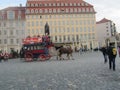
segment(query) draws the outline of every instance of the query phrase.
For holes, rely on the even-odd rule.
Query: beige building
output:
[[[44,35],[44,28],[46,23],[48,23],[50,30],[50,35],[54,43],[72,43],[73,45],[80,46],[80,47],[83,46],[84,48],[88,48],[88,49],[96,47],[98,45],[96,37],[96,20],[95,13],[94,9],[92,5],[82,0],[27,0],[26,7],[26,34],[31,36],[41,34],[39,35]]]
[[[21,7],[10,7],[0,10],[0,50],[10,52],[12,48],[13,49],[16,51],[20,49],[22,44],[22,39],[25,38],[25,32],[24,34],[25,26],[25,7],[19,6]]]
[[[105,18],[103,18],[103,19],[97,22],[96,24],[97,36],[99,44],[100,47],[106,44],[108,42],[105,40],[109,40],[112,36],[115,36],[117,32],[116,33],[116,28],[115,23],[112,23],[114,22]]]

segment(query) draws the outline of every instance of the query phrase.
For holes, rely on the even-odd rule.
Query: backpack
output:
[[[117,55],[117,51],[115,47],[113,48],[112,49],[112,53],[113,55]]]

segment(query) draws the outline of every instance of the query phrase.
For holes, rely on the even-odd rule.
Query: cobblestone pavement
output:
[[[118,57],[117,56],[116,63],[116,71],[110,70],[109,71],[108,64],[109,63],[104,64],[104,62],[102,54],[99,52],[87,52],[87,53],[80,55],[78,53],[74,53],[73,57],[74,55],[75,60],[64,60],[58,61],[60,60],[55,60],[55,57],[51,58],[51,60],[42,62],[37,62],[39,61],[33,62],[23,62],[18,59],[9,60],[8,62],[1,62],[0,65],[0,90],[120,90],[120,58]]]

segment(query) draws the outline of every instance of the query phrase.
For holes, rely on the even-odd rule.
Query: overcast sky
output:
[[[83,0],[93,5],[96,12],[97,12],[96,15],[96,21],[98,21],[104,18],[106,18],[113,21],[116,25],[118,33],[119,31],[120,33],[120,20],[119,22],[120,18],[120,9],[119,11],[120,7],[119,3],[120,5],[120,0]],[[0,9],[10,6],[19,6],[20,3],[24,5],[22,6],[25,6],[27,0],[0,0]]]

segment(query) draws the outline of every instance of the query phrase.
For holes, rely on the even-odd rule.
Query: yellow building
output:
[[[96,35],[96,22],[95,13],[94,9],[92,5],[82,0],[27,0],[26,7],[26,35],[31,35],[29,36],[38,35],[44,35],[44,32],[45,24],[48,23],[50,30],[50,34],[51,38],[54,43],[72,43],[73,45],[80,46],[80,47],[83,46],[83,47],[88,49],[93,48],[97,46]]]

